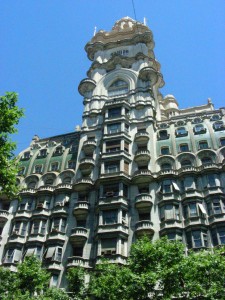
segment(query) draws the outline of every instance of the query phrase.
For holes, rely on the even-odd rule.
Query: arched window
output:
[[[36,182],[34,181],[32,181],[28,183],[28,188],[33,189],[36,187]]]
[[[128,91],[128,84],[124,81],[119,79],[119,80],[114,81],[113,85],[112,83],[111,85],[108,89],[108,96],[116,96],[126,94]]]
[[[185,160],[187,159],[183,160],[182,159],[181,166],[184,167],[191,167],[192,165],[191,161],[189,160]]]
[[[45,185],[53,185],[54,180],[52,179],[54,178],[49,178],[45,180]]]
[[[164,170],[171,170],[172,168],[171,164],[169,163],[164,163],[161,165],[161,169]]]
[[[71,177],[68,176],[64,178],[63,181],[64,184],[70,184],[71,182]]]
[[[211,164],[212,163],[212,159],[209,157],[203,157],[201,160],[202,164],[204,165]]]

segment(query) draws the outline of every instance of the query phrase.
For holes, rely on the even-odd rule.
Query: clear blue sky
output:
[[[82,99],[77,90],[79,82],[86,77],[86,72],[90,65],[84,50],[85,44],[91,39],[95,26],[99,29],[110,30],[115,21],[125,16],[135,17],[131,0],[6,0],[0,2],[0,35],[1,39],[0,56],[0,96],[7,91],[15,91],[19,93],[19,106],[25,108],[26,117],[22,119],[18,127],[19,132],[14,138],[18,144],[17,153],[28,146],[34,134],[38,134],[41,138],[73,131],[76,125],[81,123],[81,117],[83,109]],[[173,94],[176,98],[181,108],[197,105],[205,104],[209,96],[217,108],[225,106],[225,0],[134,0],[136,11],[137,20],[142,21],[145,16],[148,21],[148,25],[153,32],[155,43],[155,54],[162,67],[162,71],[166,85],[161,91],[164,95]]]

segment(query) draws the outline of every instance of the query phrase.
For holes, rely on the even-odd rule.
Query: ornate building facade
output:
[[[82,80],[78,88],[83,98],[84,107],[82,127],[79,131],[45,139],[39,139],[36,135],[29,146],[20,154],[21,168],[18,175],[18,183],[21,187],[20,201],[1,199],[0,210],[0,227],[1,233],[0,258],[3,265],[15,269],[16,264],[28,255],[35,254],[52,273],[51,285],[61,287],[66,286],[65,277],[66,269],[80,265],[90,269],[104,257],[115,263],[125,264],[131,244],[139,237],[145,234],[154,240],[166,235],[170,239],[182,240],[188,249],[200,249],[225,244],[225,109],[215,109],[210,100],[205,105],[192,107],[187,109],[179,109],[176,99],[171,94],[163,97],[159,90],[164,84],[159,62],[155,59],[153,35],[147,26],[126,17],[116,22],[111,31],[99,31],[85,47],[88,57],[92,63],[87,73],[88,77]]]

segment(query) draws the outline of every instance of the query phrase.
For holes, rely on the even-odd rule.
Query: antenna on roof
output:
[[[143,22],[146,27],[147,24],[147,19],[148,18],[144,17],[144,22]]]
[[[94,35],[93,33],[94,37],[96,35],[97,27],[95,25],[94,30]]]

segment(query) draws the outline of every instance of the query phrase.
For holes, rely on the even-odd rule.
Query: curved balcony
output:
[[[152,236],[154,234],[153,223],[151,221],[147,220],[142,220],[144,221],[140,221],[136,223],[136,228],[135,232],[137,236],[147,235],[148,236]]]
[[[89,208],[89,203],[86,201],[80,201],[76,203],[75,202],[75,206],[73,212],[73,213],[76,217],[81,215],[83,216],[87,216]]]
[[[51,260],[46,262],[45,261],[45,265],[47,269],[47,270],[56,271],[61,271],[63,268],[60,261]]]
[[[83,245],[86,241],[88,236],[88,232],[86,228],[80,227],[76,227],[71,230],[70,241],[73,245]]]
[[[166,170],[161,170],[158,172],[158,176],[172,176],[177,175],[177,171],[172,169],[164,169]]]
[[[80,168],[80,170],[83,175],[89,175],[92,171],[95,165],[95,163],[94,159],[90,158],[84,158],[80,160],[79,170]]]
[[[37,192],[42,193],[51,193],[51,195],[54,191],[54,187],[49,185],[44,185],[40,187],[37,189]]]
[[[85,96],[87,92],[88,92],[92,91],[95,87],[96,86],[96,82],[92,79],[88,78],[86,78],[82,80],[79,85],[78,88],[79,93],[83,96]]]
[[[9,214],[9,212],[5,210],[0,210],[0,223],[4,223],[7,222]]]
[[[136,151],[134,159],[137,164],[139,165],[143,165],[147,164],[150,160],[150,151],[148,150],[140,150]]]
[[[194,166],[182,166],[178,171],[179,175],[184,174],[182,173],[187,174],[190,173],[188,174],[196,173],[198,170],[198,168]]]
[[[148,132],[144,132],[145,131],[141,132],[137,132],[135,135],[134,140],[136,143],[136,144],[141,145],[147,144],[149,140],[149,136]]]
[[[86,140],[85,142],[84,140],[83,146],[82,148],[85,154],[92,154],[94,151],[96,147],[96,143],[97,144],[95,140]]]
[[[66,192],[72,190],[72,184],[66,183],[60,183],[62,184],[58,184],[55,188],[55,192],[64,192],[64,191]]]
[[[86,191],[92,188],[94,184],[93,180],[90,178],[79,178],[81,179],[77,179],[74,184],[73,187],[74,190],[79,192],[80,191]]]
[[[150,67],[146,67],[142,68],[139,72],[139,76],[138,76],[141,80],[146,81],[150,81],[152,86],[153,85],[156,84],[158,80],[158,72],[152,68]]]
[[[152,181],[153,177],[151,171],[147,169],[142,169],[144,170],[138,170],[134,172],[132,177],[132,181],[134,184],[145,183],[145,182],[148,183]]]
[[[89,261],[88,259],[84,259],[83,257],[75,256],[71,256],[73,257],[68,257],[67,264],[68,269],[70,267],[79,267],[90,268]]]
[[[153,206],[152,198],[149,194],[145,193],[144,193],[137,195],[135,198],[135,205],[138,210],[147,209],[148,209]]]
[[[28,188],[27,189],[23,189],[20,191],[20,195],[28,195],[36,193],[37,190],[36,189]]]

